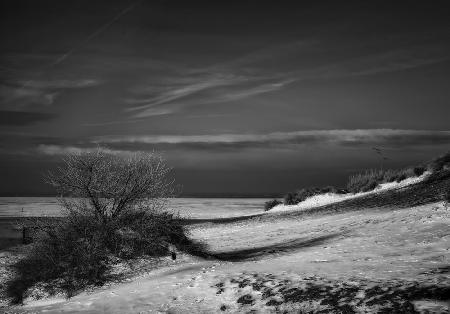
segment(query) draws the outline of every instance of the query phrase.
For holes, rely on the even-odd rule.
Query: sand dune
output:
[[[209,255],[206,259],[180,253],[177,260],[163,259],[153,266],[144,264],[128,275],[128,280],[81,293],[70,299],[51,297],[38,298],[31,293],[24,306],[7,308],[12,313],[209,313],[255,312],[260,313],[296,312],[319,313],[368,313],[387,312],[410,313],[443,313],[450,310],[449,296],[450,288],[450,207],[440,199],[442,193],[450,188],[449,175],[439,175],[425,181],[361,197],[304,210],[238,217],[210,219],[194,219],[187,221],[193,238],[204,241],[208,245]]]

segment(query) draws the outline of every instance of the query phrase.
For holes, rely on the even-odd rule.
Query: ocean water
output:
[[[260,213],[264,211],[264,203],[268,199],[254,198],[175,198],[169,200],[169,204],[168,208],[183,217],[196,218],[214,218],[233,217]],[[0,217],[22,217],[45,216],[61,216],[62,210],[57,199],[52,197],[0,197]]]

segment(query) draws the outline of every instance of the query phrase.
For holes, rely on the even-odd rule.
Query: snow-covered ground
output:
[[[399,182],[395,182],[383,183],[376,187],[374,190],[366,192],[341,194],[329,193],[315,195],[306,199],[302,202],[295,205],[278,205],[271,209],[267,214],[280,212],[291,211],[299,211],[316,207],[322,206],[347,200],[361,197],[366,196],[372,194],[379,193],[388,190],[396,189],[404,187],[421,182],[429,175],[431,174],[428,170],[420,176],[407,178]]]
[[[373,313],[386,306],[392,312],[396,305],[407,311],[411,306],[437,309],[442,312],[450,308],[449,304],[439,300],[417,298],[411,303],[404,303],[401,298],[405,291],[419,291],[423,285],[432,291],[450,286],[450,274],[448,269],[450,258],[450,212],[441,202],[413,208],[402,209],[390,208],[365,210],[326,215],[310,216],[306,219],[278,216],[224,224],[205,224],[192,227],[192,236],[207,243],[218,259],[204,260],[181,254],[181,262],[152,271],[129,282],[109,286],[93,292],[84,292],[68,300],[55,300],[53,304],[30,301],[23,307],[11,308],[14,313],[232,313],[240,312],[271,313],[284,310],[295,312],[302,310],[328,310],[332,308],[350,306],[356,313]],[[383,296],[378,300],[375,296]]]

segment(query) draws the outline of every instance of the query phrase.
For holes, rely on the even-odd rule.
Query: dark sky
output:
[[[98,144],[107,145],[111,151],[124,154],[135,150],[162,151],[186,195],[260,195],[281,193],[305,186],[334,184],[343,185],[348,175],[365,168],[406,166],[429,159],[450,149],[450,11],[439,1],[404,2],[360,1],[109,1],[43,1],[1,0],[0,97],[0,195],[35,195],[52,191],[42,182],[42,174],[59,163],[64,153],[94,149]],[[372,147],[380,148],[389,159],[383,161]]]

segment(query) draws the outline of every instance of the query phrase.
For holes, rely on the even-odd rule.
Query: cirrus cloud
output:
[[[186,147],[197,148],[213,148],[217,147],[242,148],[261,147],[275,145],[291,146],[305,144],[335,144],[343,146],[380,145],[394,147],[421,145],[450,145],[450,131],[418,130],[380,129],[362,129],[348,130],[342,129],[340,130],[315,130],[288,132],[276,132],[264,134],[226,134],[204,135],[156,135],[114,136],[102,136],[93,138],[92,142],[97,144],[118,145],[157,145]]]

